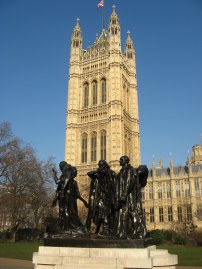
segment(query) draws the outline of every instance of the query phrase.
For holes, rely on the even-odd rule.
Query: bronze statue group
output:
[[[145,238],[146,234],[146,229],[145,220],[142,207],[141,194],[141,189],[147,184],[148,170],[145,165],[140,165],[137,169],[130,165],[128,156],[122,156],[120,159],[120,164],[121,168],[118,174],[113,171],[105,160],[101,160],[99,161],[97,170],[88,172],[88,176],[90,177],[90,189],[88,203],[83,199],[80,194],[77,182],[75,179],[77,175],[77,169],[64,161],[60,162],[61,176],[58,178],[55,170],[53,169],[55,183],[57,184],[56,194],[52,204],[54,207],[58,202],[59,208],[59,229],[70,234],[91,234],[94,227],[94,236],[127,239]],[[81,200],[88,209],[87,219],[85,225],[81,222],[78,214],[77,203],[77,199]]]

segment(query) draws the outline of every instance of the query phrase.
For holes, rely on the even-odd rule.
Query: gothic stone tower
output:
[[[133,166],[137,167],[140,163],[139,122],[135,56],[135,52],[132,39],[129,31],[125,46],[125,50],[123,55],[121,49],[121,34],[119,20],[113,5],[113,10],[110,19],[108,30],[103,29],[99,38],[97,35],[93,46],[89,46],[86,50],[82,48],[82,34],[78,18],[72,35],[69,72],[68,93],[68,102],[65,153],[65,160],[78,168],[78,181],[85,181],[87,172],[96,168],[99,160],[105,158],[113,170],[120,170],[119,159],[122,155],[128,155]]]

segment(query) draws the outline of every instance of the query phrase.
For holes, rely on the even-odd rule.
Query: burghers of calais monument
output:
[[[149,246],[152,241],[146,238],[146,225],[142,207],[141,190],[147,184],[148,170],[146,165],[140,165],[140,144],[137,89],[135,55],[135,51],[129,30],[125,45],[124,54],[121,49],[121,31],[118,17],[114,5],[107,30],[103,19],[102,32],[100,36],[96,35],[94,44],[82,49],[82,34],[78,18],[72,34],[68,86],[68,104],[65,149],[65,160],[59,164],[61,172],[59,176],[53,168],[53,176],[56,186],[56,192],[52,203],[53,207],[58,206],[58,219],[56,229],[47,229],[43,247],[39,247],[39,252],[34,254],[33,261],[37,269],[71,269],[98,268],[102,269],[113,268],[147,268],[164,267],[172,269],[177,262],[176,256],[168,254],[165,250],[156,250],[156,246]],[[85,221],[79,215],[77,204],[79,199],[88,210]],[[79,190],[80,183],[85,184],[89,187],[89,195],[85,200]],[[104,1],[101,1],[98,6],[104,6]]]
[[[136,169],[130,165],[128,156],[122,156],[120,159],[121,171],[117,174],[111,169],[105,160],[100,160],[98,164],[98,169],[88,172],[88,175],[91,179],[88,203],[82,198],[79,191],[77,182],[75,178],[77,174],[77,169],[64,161],[59,164],[62,174],[58,179],[55,170],[53,170],[55,182],[58,186],[56,191],[56,195],[53,202],[54,207],[58,201],[59,211],[57,236],[68,237],[74,236],[88,235],[91,231],[91,221],[96,226],[95,235],[113,238],[123,238],[127,239],[132,238],[144,238],[146,235],[146,229],[141,200],[141,188],[145,186],[147,181],[148,171],[147,167],[145,165],[141,165]],[[80,199],[88,209],[86,224],[82,224],[78,216],[77,203],[77,199]],[[102,233],[99,232],[102,227]]]

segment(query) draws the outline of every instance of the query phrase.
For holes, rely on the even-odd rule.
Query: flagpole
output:
[[[105,18],[104,7],[105,3],[104,5],[104,0],[102,0],[98,3],[97,8],[98,9],[100,7],[102,7],[102,30],[106,29],[105,28]]]
[[[103,0],[104,4],[102,12],[102,30],[105,29],[105,16],[104,9],[106,0],[105,1]]]

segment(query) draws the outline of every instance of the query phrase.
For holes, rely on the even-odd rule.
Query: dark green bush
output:
[[[198,244],[199,242],[199,246],[201,242],[202,244],[202,228],[198,228],[198,229],[194,231],[192,235],[192,239]]]
[[[187,241],[188,238],[187,235],[183,234],[178,234],[174,231],[170,230],[161,230],[157,229],[150,232],[150,235],[153,240],[154,244],[158,245],[160,244],[172,242],[176,244],[183,245],[185,245]]]
[[[168,242],[172,242],[173,240],[174,235],[175,237],[175,232],[171,230],[166,230],[164,231],[163,232],[165,237],[165,241]]]
[[[52,217],[45,218],[47,219],[45,220],[46,226],[45,233],[52,234],[54,234],[58,232],[58,219],[54,217],[50,216]]]
[[[185,245],[187,241],[188,238],[187,237],[185,234],[175,234],[174,241],[175,244],[181,245]]]
[[[42,229],[26,228],[22,228],[24,229],[18,229],[16,232],[16,240],[19,241],[39,241],[43,239],[44,234],[44,230]]]
[[[0,234],[0,242],[5,242],[9,240],[11,240],[13,235],[11,231],[1,231]]]
[[[157,229],[152,231],[151,230],[150,234],[153,240],[154,244],[159,245],[157,244],[162,244],[166,241],[166,237],[164,231],[162,230]]]

